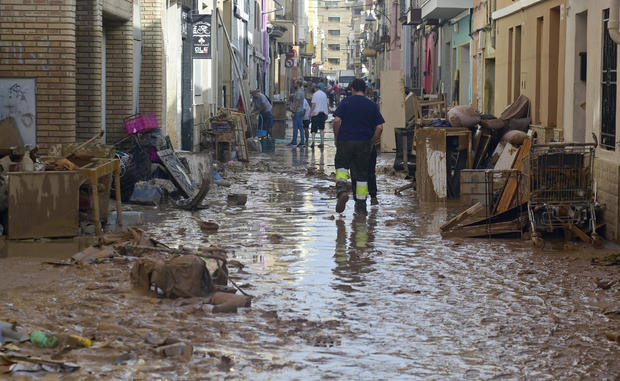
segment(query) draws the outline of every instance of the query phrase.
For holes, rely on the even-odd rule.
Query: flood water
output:
[[[197,300],[163,300],[135,294],[129,284],[129,263],[120,261],[81,269],[43,265],[38,257],[19,261],[13,256],[0,259],[7,275],[0,293],[0,317],[21,321],[27,328],[74,332],[95,337],[95,346],[63,354],[60,358],[82,365],[78,373],[63,376],[67,379],[211,379],[301,380],[496,379],[616,379],[620,378],[619,344],[606,340],[603,330],[620,331],[620,320],[604,312],[620,308],[620,287],[598,288],[593,278],[618,279],[617,268],[592,266],[589,259],[609,253],[578,245],[569,251],[538,251],[521,239],[487,240],[443,240],[438,227],[461,209],[461,205],[418,204],[411,189],[396,197],[392,190],[407,181],[379,174],[379,206],[369,206],[367,216],[353,214],[353,200],[342,215],[335,214],[334,182],[306,168],[333,173],[333,143],[329,142],[324,151],[277,146],[275,154],[255,154],[247,170],[236,164],[223,173],[232,183],[230,188],[215,186],[207,197],[208,208],[193,214],[175,209],[146,210],[151,222],[143,228],[160,241],[173,246],[219,245],[229,249],[229,256],[246,265],[243,270],[230,269],[232,278],[254,297],[251,307],[234,314],[213,315]],[[162,358],[143,340],[148,333],[185,340],[194,344],[194,356],[188,363]],[[219,222],[219,232],[205,237],[193,217]],[[246,206],[227,206],[226,193],[249,193]],[[379,163],[390,166],[390,156],[382,156]]]

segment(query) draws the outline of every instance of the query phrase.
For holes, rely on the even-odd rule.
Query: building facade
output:
[[[45,0],[34,2],[0,1],[0,94],[0,118],[15,116],[25,141],[30,146],[39,145],[44,152],[51,144],[86,140],[104,129],[104,143],[113,144],[126,136],[123,120],[137,113],[155,113],[162,131],[177,149],[199,150],[199,127],[221,107],[239,107],[242,100],[251,87],[261,88],[271,95],[277,82],[269,70],[285,52],[269,36],[276,28],[268,20],[276,19],[275,4],[267,0],[248,0],[236,2],[220,2],[209,0]],[[211,57],[198,60],[192,53],[192,23],[198,18],[209,21]],[[302,24],[301,34],[307,34],[300,19],[306,14],[302,8],[293,13],[293,2],[289,1],[290,12],[284,14],[293,34],[296,22]],[[290,47],[303,39],[283,33]]]
[[[335,79],[339,70],[346,70],[348,57],[347,52],[347,43],[351,30],[351,5],[345,1],[322,0],[318,2],[317,16],[318,14],[318,26],[324,38],[321,48],[320,61],[320,71],[327,77],[331,79]]]
[[[525,1],[497,0],[497,10],[491,14],[496,24],[495,85],[495,109],[498,113],[514,101],[521,94],[527,95],[531,102],[531,121],[540,129],[552,129],[557,131],[556,135],[561,133],[564,89],[565,23],[564,13],[566,5],[564,0]],[[562,140],[559,135],[556,140]]]
[[[618,88],[617,84],[618,46],[609,33],[608,26],[614,14],[618,20],[617,0],[590,1],[568,0],[564,17],[566,21],[566,31],[565,68],[562,72],[565,85],[565,94],[563,106],[563,126],[564,140],[570,142],[598,142],[594,165],[594,177],[598,200],[605,207],[603,216],[606,227],[606,237],[616,241],[620,240],[620,148],[618,144]]]

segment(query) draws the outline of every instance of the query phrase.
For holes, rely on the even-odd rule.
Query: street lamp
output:
[[[376,22],[377,20],[374,15],[372,11],[369,11],[369,12],[365,20],[366,22],[371,23]]]

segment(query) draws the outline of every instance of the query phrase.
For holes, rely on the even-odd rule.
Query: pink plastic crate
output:
[[[149,114],[135,114],[129,117],[124,119],[124,123],[127,134],[131,134],[147,131],[158,128],[158,122],[155,113]]]

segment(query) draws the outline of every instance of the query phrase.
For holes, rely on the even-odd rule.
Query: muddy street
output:
[[[206,200],[209,208],[193,213],[171,208],[157,210],[145,208],[149,223],[143,227],[148,234],[171,247],[216,245],[228,248],[228,256],[241,264],[230,268],[231,278],[253,297],[251,308],[241,308],[237,314],[213,314],[201,299],[160,299],[135,293],[129,281],[129,260],[121,257],[105,263],[80,267],[48,265],[44,262],[72,255],[74,241],[65,248],[43,242],[23,256],[21,250],[4,247],[0,255],[3,276],[0,282],[0,320],[15,320],[28,332],[39,329],[93,338],[93,346],[63,353],[22,346],[22,351],[80,364],[79,371],[62,375],[63,379],[409,379],[616,379],[620,377],[619,344],[606,340],[603,331],[620,331],[620,315],[605,313],[619,308],[620,290],[617,284],[606,289],[598,288],[595,279],[617,280],[617,268],[591,265],[591,258],[614,252],[612,248],[597,251],[580,246],[545,252],[533,249],[529,242],[516,239],[494,240],[443,240],[438,227],[461,208],[457,205],[419,205],[411,192],[396,197],[392,190],[407,181],[384,174],[378,176],[380,206],[369,207],[367,216],[354,214],[351,200],[342,216],[334,213],[333,146],[331,142],[324,151],[277,146],[275,154],[255,154],[248,166],[232,161],[221,174],[232,186],[214,186]],[[193,344],[193,355],[186,361],[161,356],[148,342],[153,337],[172,338]],[[194,218],[215,221],[221,226],[216,233],[205,235]],[[246,206],[226,204],[227,193],[248,193]],[[380,158],[381,165],[391,165],[389,154]]]

